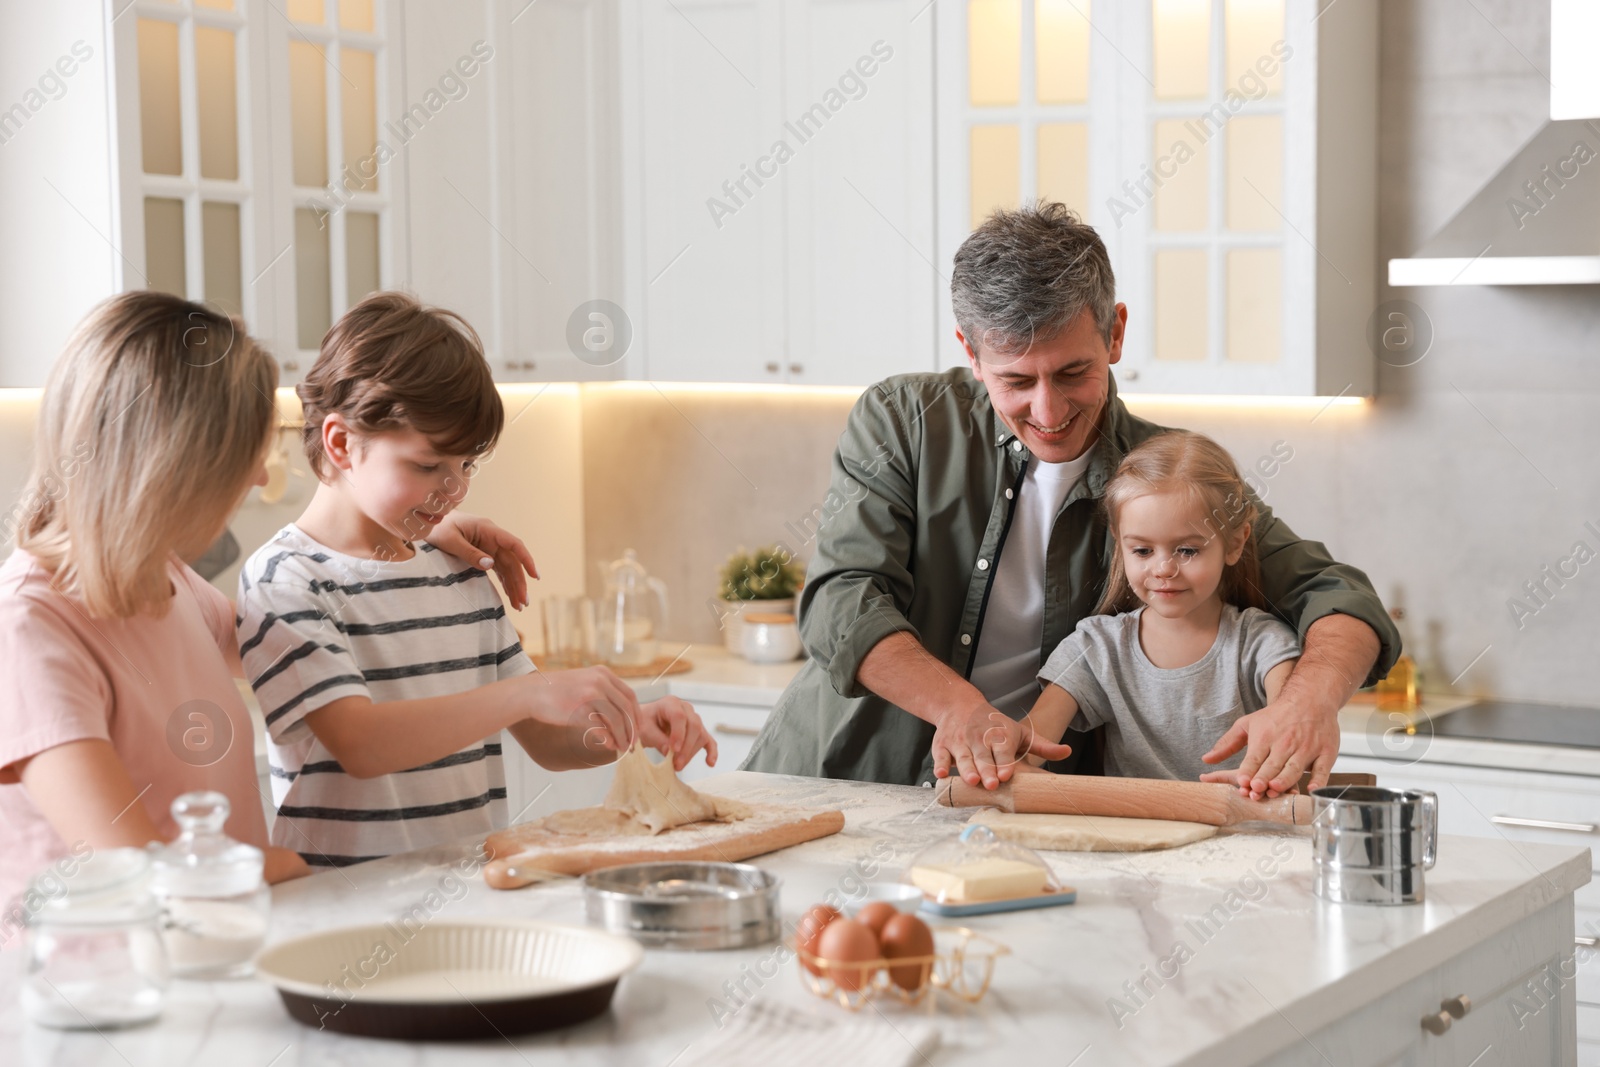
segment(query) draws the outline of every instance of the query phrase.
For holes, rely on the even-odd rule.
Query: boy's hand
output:
[[[520,610],[528,606],[526,574],[537,580],[539,576],[533,558],[522,540],[489,520],[457,511],[448,513],[426,540],[437,549],[470,562],[484,570],[493,568],[513,609]]]
[[[669,696],[640,706],[639,719],[640,736],[644,744],[659,751],[671,759],[675,772],[681,772],[699,750],[705,748],[707,766],[716,766],[717,745],[690,704],[680,698]]]
[[[634,743],[640,711],[635,692],[605,665],[578,669],[538,672],[524,676],[529,684],[533,703],[527,718],[550,725],[580,729],[583,735],[582,745],[587,750],[607,750],[619,753],[628,751]]]

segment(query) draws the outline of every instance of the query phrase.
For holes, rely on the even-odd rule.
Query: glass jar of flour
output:
[[[266,939],[271,895],[263,879],[264,853],[259,849],[231,839],[222,831],[231,810],[227,797],[217,791],[184,793],[173,802],[172,813],[182,832],[167,846],[153,849],[155,894],[162,906],[163,939],[174,976],[207,979],[245,976],[253,972],[255,956]]]
[[[32,879],[25,897],[28,944],[27,974],[19,995],[24,1011],[35,1023],[52,1028],[101,1030],[144,1023],[160,1015],[168,982],[168,966],[159,929],[160,910],[151,892],[151,858],[140,848],[115,848],[92,851],[81,861],[71,860],[69,870],[58,864]]]

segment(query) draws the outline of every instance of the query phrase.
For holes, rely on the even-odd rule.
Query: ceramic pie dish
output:
[[[597,1016],[607,1010],[619,979],[642,962],[644,949],[632,939],[584,927],[528,920],[432,922],[419,928],[397,922],[324,931],[272,945],[257,958],[256,975],[276,987],[290,1016],[308,1026],[349,1034],[403,1040],[471,1040],[535,1032],[574,1024]]]

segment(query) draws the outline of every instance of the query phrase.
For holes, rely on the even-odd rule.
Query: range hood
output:
[[[1556,0],[1552,3],[1551,118],[1440,231],[1412,256],[1389,260],[1388,282],[1392,286],[1600,284],[1600,69],[1586,53],[1600,34],[1600,5],[1590,0]]]

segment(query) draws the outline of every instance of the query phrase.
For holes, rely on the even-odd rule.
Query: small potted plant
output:
[[[719,594],[722,601],[720,615],[725,645],[732,653],[741,654],[742,616],[747,608],[763,613],[790,614],[794,612],[796,595],[805,578],[803,568],[788,551],[773,544],[747,553],[742,547],[730,556],[722,567]]]

